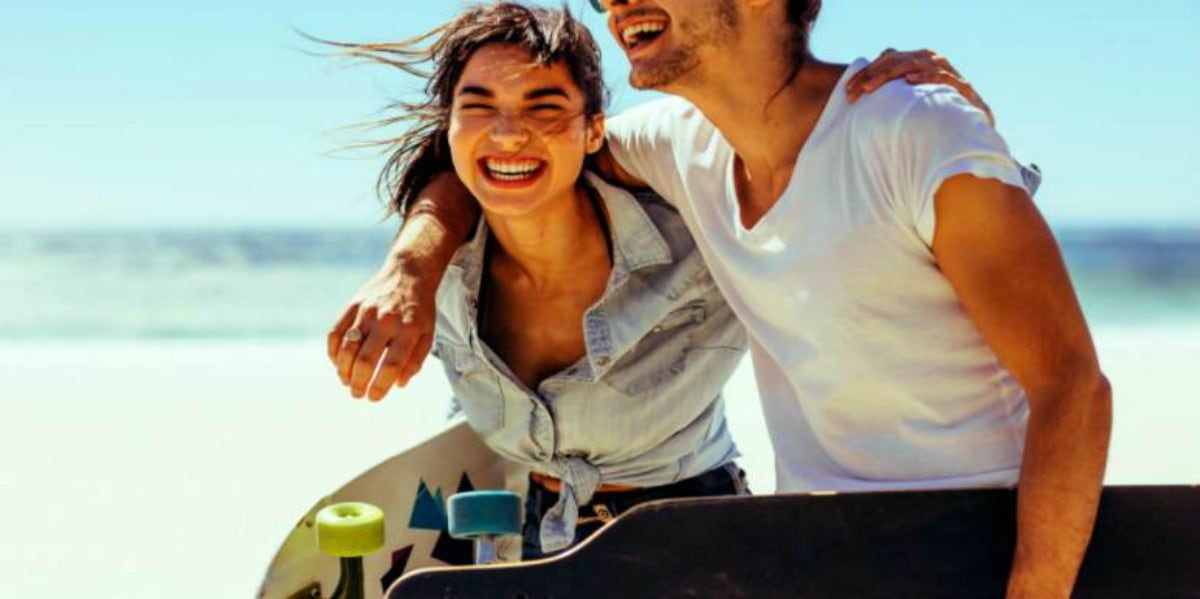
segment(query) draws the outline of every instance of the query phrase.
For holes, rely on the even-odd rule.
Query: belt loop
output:
[[[747,496],[752,495],[747,482],[745,472],[734,462],[730,462],[725,465],[725,470],[730,476],[733,487],[737,496]]]

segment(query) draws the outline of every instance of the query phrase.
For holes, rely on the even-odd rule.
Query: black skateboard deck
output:
[[[1016,493],[1009,489],[826,495],[793,495],[660,501],[638,506],[568,553],[555,558],[519,564],[423,570],[407,575],[388,590],[387,599],[431,598],[576,599],[601,598],[862,598],[1003,598],[1015,540]],[[1076,598],[1200,598],[1200,487],[1107,487],[1102,497],[1096,528],[1076,588]]]

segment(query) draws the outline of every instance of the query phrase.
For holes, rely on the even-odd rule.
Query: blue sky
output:
[[[414,91],[413,82],[378,68],[341,69],[328,60],[310,56],[294,28],[328,38],[362,41],[396,40],[431,28],[464,6],[458,0],[315,2],[304,0],[243,2],[185,0],[166,3],[20,0],[6,3],[0,26],[0,90],[0,227],[83,227],[360,226],[377,222],[380,212],[373,185],[380,160],[369,155],[331,156],[329,152],[359,137],[336,129],[369,118],[390,99]],[[1160,0],[1138,4],[1101,0],[919,1],[827,0],[813,42],[818,56],[844,62],[892,46],[903,49],[930,47],[948,56],[992,104],[1002,131],[1019,157],[1039,163],[1048,174],[1038,202],[1054,226],[1130,224],[1200,227],[1200,187],[1192,177],[1200,170],[1200,6],[1195,0]],[[601,29],[608,77],[618,109],[648,97],[628,89],[624,59]],[[600,24],[582,0],[567,1],[592,24]]]

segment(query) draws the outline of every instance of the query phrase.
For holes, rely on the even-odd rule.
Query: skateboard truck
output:
[[[376,551],[384,545],[384,515],[381,509],[371,504],[354,502],[347,502],[331,505],[321,510],[316,517],[317,544],[320,552],[340,558],[340,572],[339,581],[330,599],[364,599],[363,557]]]
[[[518,494],[507,491],[471,491],[452,495],[448,502],[448,522],[450,535],[455,538],[473,540],[475,547],[475,564],[495,563],[502,561],[496,543],[497,539],[503,536],[521,534],[521,499]]]

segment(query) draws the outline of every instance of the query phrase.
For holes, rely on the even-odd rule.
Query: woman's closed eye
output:
[[[527,113],[533,116],[541,118],[556,118],[562,115],[566,112],[565,108],[556,104],[538,104],[527,109]]]
[[[473,115],[490,114],[494,112],[495,108],[491,105],[480,103],[467,103],[459,106],[458,110],[461,112]]]

